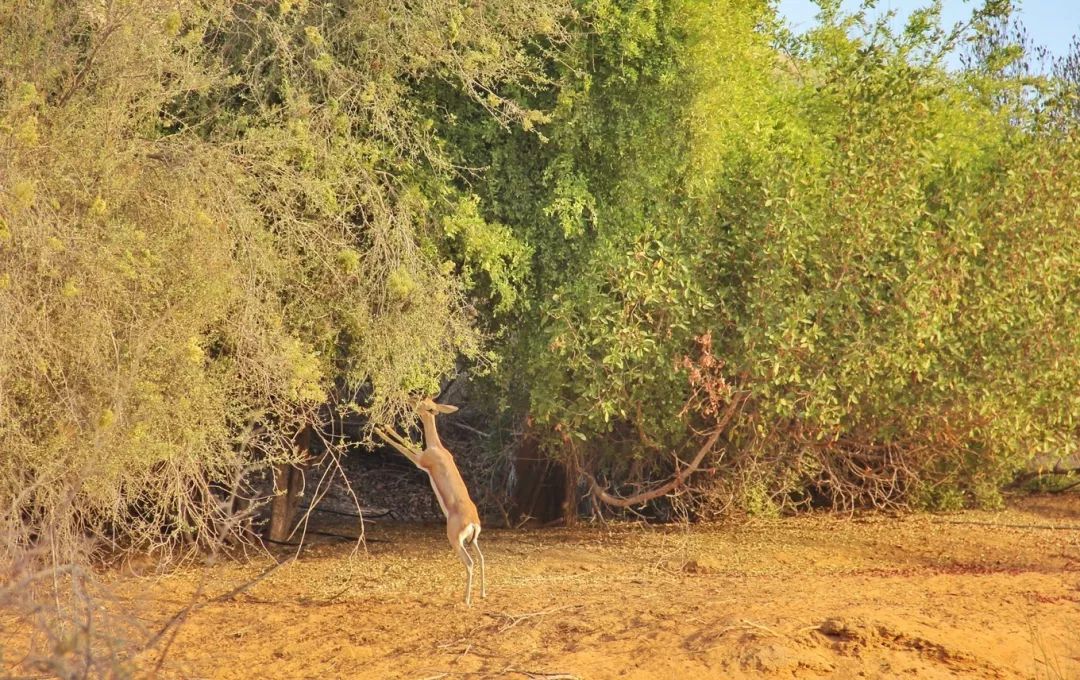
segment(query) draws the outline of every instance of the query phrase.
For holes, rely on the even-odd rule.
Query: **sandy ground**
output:
[[[529,531],[485,530],[481,540],[488,562],[488,597],[463,607],[464,570],[452,555],[439,525],[369,525],[367,552],[350,543],[322,541],[237,596],[193,609],[169,646],[163,665],[152,674],[157,658],[150,654],[138,661],[144,674],[180,678],[422,678],[494,677],[531,678],[982,678],[1080,678],[1080,495],[1021,499],[1006,512],[888,518],[807,517],[727,526],[653,527],[626,524]],[[198,597],[221,595],[263,573],[274,560],[262,554],[247,562],[188,569],[163,577],[113,576],[123,606],[152,630]]]

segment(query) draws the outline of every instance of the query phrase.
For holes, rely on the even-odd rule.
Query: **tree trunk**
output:
[[[564,481],[563,498],[561,504],[562,517],[564,526],[570,527],[576,525],[578,517],[577,490],[579,473],[576,456],[571,456],[568,463],[563,465]]]
[[[301,462],[298,466],[289,464],[280,464],[274,467],[274,495],[271,501],[271,515],[268,536],[270,541],[282,543],[288,541],[304,482],[304,475],[307,468],[310,454],[312,431],[309,426],[305,426],[294,438],[294,444],[300,451]]]
[[[542,454],[535,431],[528,427],[514,455],[514,467],[516,479],[512,494],[510,518],[513,523],[531,523],[546,524],[566,517],[567,506],[568,472],[564,465]]]

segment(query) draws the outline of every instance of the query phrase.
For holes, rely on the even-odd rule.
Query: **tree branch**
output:
[[[677,472],[671,480],[653,489],[627,497],[615,496],[600,486],[592,475],[587,472],[583,473],[589,479],[593,496],[606,504],[616,507],[627,508],[647,502],[666,495],[679,488],[683,485],[686,479],[696,471],[704,459],[713,449],[716,443],[735,413],[742,399],[737,397],[730,402],[724,414],[718,421],[707,439],[688,466]]]

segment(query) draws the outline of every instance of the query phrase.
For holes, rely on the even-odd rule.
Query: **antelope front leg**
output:
[[[419,467],[419,457],[421,452],[410,442],[399,435],[393,430],[388,431],[376,427],[375,431],[377,435],[412,462]]]

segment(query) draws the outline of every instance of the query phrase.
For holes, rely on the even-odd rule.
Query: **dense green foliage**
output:
[[[1080,378],[1078,183],[1075,119],[1061,114],[1072,93],[1061,81],[1036,77],[1016,65],[1025,54],[998,32],[1008,7],[995,2],[978,12],[966,33],[942,30],[934,9],[916,13],[902,32],[824,7],[822,26],[800,40],[769,31],[770,10],[760,2],[584,3],[593,23],[561,77],[547,144],[519,138],[493,153],[489,205],[534,251],[530,299],[506,348],[510,370],[503,389],[527,402],[530,414],[550,431],[551,452],[623,482],[654,478],[701,441],[692,434],[712,419],[680,366],[694,366],[695,337],[709,337],[731,399],[745,399],[731,426],[709,504],[733,502],[755,512],[819,500],[838,505],[995,502],[1001,481],[1034,454],[1075,451],[1080,407],[1073,388]],[[981,45],[971,69],[955,74],[942,67],[944,55],[966,37]]]
[[[786,451],[786,463],[838,500],[951,502],[943,495],[966,491],[979,501],[992,501],[1003,478],[1034,453],[1070,451],[1076,444],[1080,405],[1071,389],[1080,381],[1080,249],[1076,131],[1047,126],[1027,107],[1009,104],[1007,79],[989,83],[979,74],[950,76],[939,68],[933,23],[920,25],[916,16],[902,37],[875,26],[859,49],[837,50],[826,26],[803,62],[812,76],[788,101],[801,126],[778,130],[773,158],[753,175],[760,192],[756,201],[741,190],[727,200],[737,208],[741,227],[732,234],[733,257],[744,268],[731,346],[755,391],[766,428],[758,424],[756,436],[765,448]]]
[[[348,409],[379,425],[402,418],[413,395],[430,394],[463,363],[475,369],[504,422],[529,418],[550,453],[616,484],[662,477],[717,419],[720,402],[739,403],[698,505],[763,511],[818,500],[840,505],[993,502],[1000,482],[1033,454],[1075,451],[1080,425],[1080,152],[1077,138],[1075,56],[1046,78],[1016,66],[1025,56],[1000,30],[1008,3],[990,2],[960,34],[940,29],[934,9],[916,13],[903,32],[844,16],[826,2],[821,26],[801,39],[788,35],[762,0],[632,0],[420,2],[43,2],[0,0],[0,365],[0,529],[20,547],[47,529],[68,545],[88,532],[138,542],[210,537],[227,509],[207,500],[254,466],[290,458],[296,429]],[[948,72],[942,57],[968,37],[975,40],[968,68]]]

